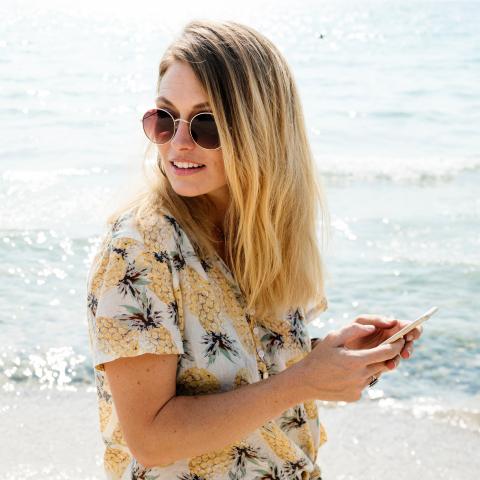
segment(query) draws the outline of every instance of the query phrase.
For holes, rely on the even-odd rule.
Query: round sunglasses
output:
[[[182,121],[189,124],[189,130],[191,137],[195,143],[203,149],[214,150],[221,149],[219,135],[213,114],[209,112],[203,112],[197,113],[189,122],[180,118],[175,119],[169,111],[161,108],[155,108],[149,110],[144,114],[142,119],[143,129],[148,139],[154,143],[159,144],[164,144],[169,142],[174,136],[178,127],[177,122]]]

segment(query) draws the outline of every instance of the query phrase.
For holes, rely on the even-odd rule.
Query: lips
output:
[[[173,162],[170,162],[172,171],[177,175],[182,176],[189,175],[193,175],[201,171],[207,167],[205,166],[200,166],[196,167],[184,168],[176,167]],[[202,164],[198,164],[196,165],[200,165]]]
[[[170,161],[170,163],[174,164],[175,163],[189,163],[197,165],[205,165],[199,162],[195,162],[190,160],[184,159],[175,159]]]

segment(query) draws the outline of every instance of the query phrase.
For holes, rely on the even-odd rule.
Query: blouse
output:
[[[306,325],[316,314],[327,309],[326,299],[306,312],[301,308],[292,308],[279,318],[257,318],[254,311],[245,311],[246,302],[228,267],[218,254],[215,258],[198,258],[188,237],[178,221],[168,211],[147,213],[135,223],[132,209],[120,215],[102,236],[87,275],[87,322],[98,404],[99,426],[104,445],[103,465],[107,479],[253,480],[258,478],[316,480],[321,479],[321,470],[316,461],[319,447],[327,441],[326,431],[319,419],[317,403],[313,400],[306,401],[284,411],[279,417],[265,423],[243,439],[216,451],[208,451],[191,458],[184,458],[173,463],[148,468],[139,463],[128,448],[118,418],[103,363],[122,357],[132,357],[146,353],[161,354],[177,354],[176,395],[200,395],[226,391],[265,379],[282,371],[304,358],[312,348]]]

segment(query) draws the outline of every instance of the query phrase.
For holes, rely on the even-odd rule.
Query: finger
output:
[[[366,368],[367,373],[371,374],[369,375],[374,375],[375,371],[384,372],[388,372],[393,370],[398,367],[398,366],[400,362],[400,358],[397,354],[397,356],[384,362],[381,362],[369,365]]]
[[[399,366],[401,358],[401,355],[397,355],[395,358],[388,360],[385,363],[387,367],[390,371],[393,370]]]
[[[412,355],[413,349],[413,341],[409,341],[407,342],[406,342],[400,354],[402,358],[406,359],[410,357]]]
[[[407,340],[407,341],[419,339],[418,338],[422,335],[423,331],[423,327],[424,326],[420,325],[413,329],[405,335],[404,336]],[[404,328],[412,323],[412,321],[398,320],[398,324],[400,328]]]
[[[360,337],[369,335],[375,331],[375,328],[353,322],[343,327],[339,330],[330,332],[327,336],[327,342],[331,341],[334,347],[342,346],[350,340]]]
[[[383,372],[387,372],[391,370],[386,366],[385,362],[379,362],[381,363],[377,363],[370,365],[368,365],[365,369],[364,374],[366,378],[371,378],[371,376],[374,376],[378,378]]]
[[[394,326],[398,321],[395,319],[388,318],[384,316],[374,315],[370,315],[367,314],[359,316],[355,319],[355,322],[360,324],[367,325],[373,325],[377,327],[384,328],[390,328]]]
[[[352,355],[358,357],[364,361],[368,365],[374,363],[384,362],[395,357],[397,355],[399,355],[405,343],[405,339],[401,338],[394,342],[381,345],[370,349],[356,350],[352,350],[350,351]]]
[[[419,327],[416,327],[407,334],[406,337],[407,340],[416,340],[420,337],[423,332],[423,327],[421,326],[417,326]]]

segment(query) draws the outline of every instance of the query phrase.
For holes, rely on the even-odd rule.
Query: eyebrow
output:
[[[163,102],[175,108],[176,108],[174,104],[169,100],[166,97],[160,96],[155,99],[157,104],[161,102]],[[194,110],[201,109],[199,108],[209,107],[210,105],[208,101],[206,102],[200,103],[194,106],[193,109]]]

